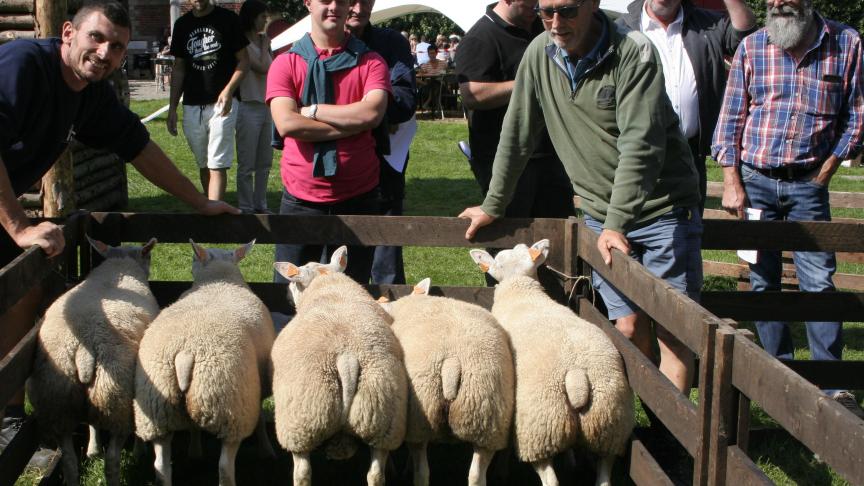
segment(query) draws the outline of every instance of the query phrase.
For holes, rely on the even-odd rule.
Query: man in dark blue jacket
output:
[[[376,0],[349,0],[351,5],[345,27],[354,35],[365,42],[369,48],[381,55],[388,65],[393,93],[383,122],[374,132],[381,164],[380,187],[382,202],[382,214],[390,216],[398,216],[403,214],[403,204],[405,192],[405,171],[407,167],[407,160],[397,162],[398,168],[393,166],[385,160],[385,155],[390,155],[390,135],[396,131],[398,125],[412,120],[416,109],[416,81],[413,67],[414,61],[408,40],[398,32],[391,29],[371,26],[370,17]],[[375,251],[372,270],[372,282],[378,284],[405,284],[404,266],[401,247],[378,246]]]
[[[207,200],[179,170],[153,141],[137,116],[121,104],[105,79],[122,63],[131,34],[128,13],[118,2],[86,3],[70,22],[64,22],[61,39],[19,40],[0,46],[0,138],[0,243],[0,269],[30,246],[40,246],[50,258],[61,253],[65,245],[61,228],[50,222],[32,223],[16,198],[40,179],[51,167],[73,138],[91,146],[108,148],[129,162],[151,182],[182,200],[203,214],[213,214],[240,211],[222,202]],[[0,358],[4,357],[33,325],[41,292],[36,287],[0,318]],[[23,392],[9,402],[0,440],[1,451],[20,425],[23,412]]]
[[[628,6],[628,13],[618,18],[617,23],[646,34],[658,50],[663,66],[667,94],[679,119],[682,131],[689,142],[694,161],[700,176],[701,207],[704,208],[707,185],[705,158],[709,154],[711,141],[722,103],[727,75],[724,56],[732,56],[743,38],[756,30],[755,16],[743,0],[724,0],[728,15],[694,6],[687,0],[636,0]]]

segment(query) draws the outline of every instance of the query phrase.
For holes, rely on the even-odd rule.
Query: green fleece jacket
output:
[[[642,34],[616,25],[601,11],[596,16],[608,29],[608,46],[602,46],[597,60],[573,91],[560,53],[547,33],[540,34],[528,47],[520,64],[493,166],[491,185],[482,208],[489,215],[500,218],[511,199],[518,180],[545,126],[575,190],[582,199],[582,210],[603,223],[604,228],[625,233],[677,207],[693,207],[699,202],[698,177],[687,142],[680,132],[678,120],[666,95],[661,62],[649,39]]]

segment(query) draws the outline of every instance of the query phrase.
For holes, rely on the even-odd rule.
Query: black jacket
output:
[[[757,30],[757,25],[747,31],[738,31],[732,25],[728,16],[721,13],[697,7],[684,0],[681,5],[684,10],[682,35],[685,49],[693,66],[699,98],[699,145],[700,155],[707,155],[710,151],[710,145],[722,103],[727,79],[727,70],[725,64],[725,56],[732,56],[743,38]],[[628,5],[628,12],[617,19],[617,23],[639,32],[644,0],[637,0]]]

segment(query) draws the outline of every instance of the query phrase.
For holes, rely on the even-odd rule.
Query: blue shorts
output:
[[[703,280],[701,250],[702,222],[699,210],[696,206],[689,208],[676,208],[639,228],[628,232],[626,236],[631,246],[630,256],[645,266],[650,273],[667,282],[676,289],[687,294],[691,298],[698,301]],[[635,313],[638,309],[634,304],[600,276],[598,272],[592,271],[593,286],[601,295],[608,310],[608,319],[613,320]],[[587,226],[598,234],[602,231],[602,223],[586,214],[584,218]]]

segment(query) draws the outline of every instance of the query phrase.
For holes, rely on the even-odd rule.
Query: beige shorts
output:
[[[199,168],[220,169],[226,169],[231,168],[235,152],[235,128],[237,116],[237,107],[239,102],[235,100],[232,104],[231,110],[227,116],[220,116],[215,104],[203,105],[184,105],[183,118],[183,129],[185,137]]]

